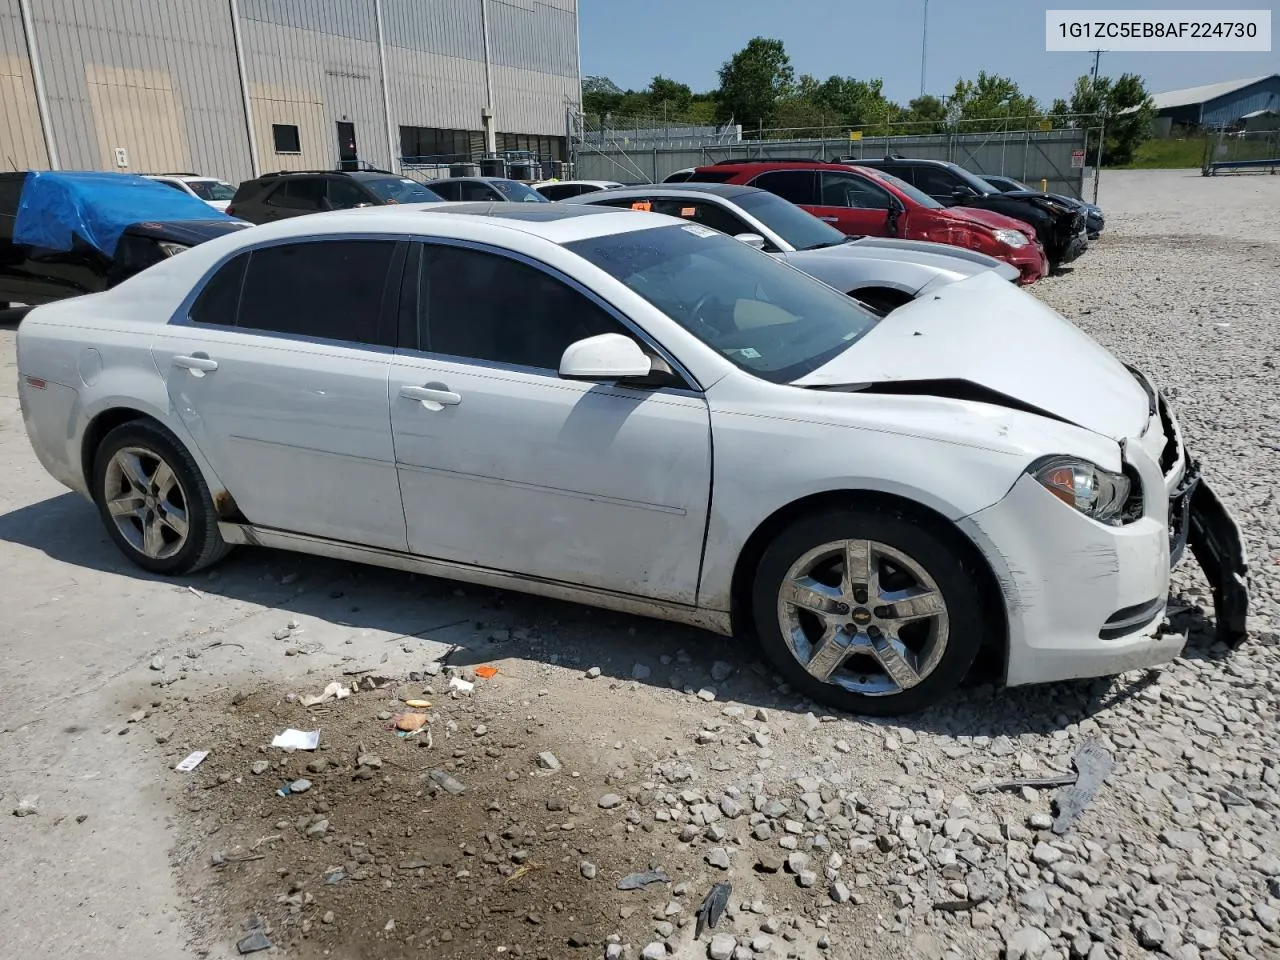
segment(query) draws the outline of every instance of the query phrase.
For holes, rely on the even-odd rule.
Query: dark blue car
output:
[[[1087,235],[1090,240],[1097,240],[1105,225],[1105,218],[1100,207],[1082,200],[1063,195],[1051,194],[1053,198],[1085,213]],[[1035,192],[1032,187],[1009,177],[995,175],[985,176],[981,177],[993,187],[1003,193]]]

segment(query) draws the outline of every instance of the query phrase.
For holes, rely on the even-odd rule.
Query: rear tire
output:
[[[216,512],[209,489],[189,452],[168,430],[153,420],[143,419],[127,422],[107,433],[95,454],[90,491],[109,534],[129,560],[152,573],[175,575],[193,573],[222,559],[231,548],[219,534]]]
[[[816,513],[792,523],[763,551],[751,590],[754,623],[764,650],[792,686],[818,702],[852,713],[884,717],[914,712],[938,702],[962,682],[980,648],[986,628],[975,573],[956,534],[939,523],[894,508],[848,509]]]

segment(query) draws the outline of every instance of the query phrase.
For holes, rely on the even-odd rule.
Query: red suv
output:
[[[1001,259],[1019,268],[1021,284],[1031,283],[1048,274],[1049,265],[1045,253],[1030,224],[995,212],[964,207],[947,207],[897,177],[873,169],[838,163],[814,161],[725,161],[713,166],[701,167],[681,178],[696,182],[716,182],[749,185],[769,191],[796,204],[850,236],[895,237],[961,246]]]

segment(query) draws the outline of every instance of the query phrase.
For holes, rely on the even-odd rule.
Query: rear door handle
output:
[[[834,216],[824,216],[819,218],[826,222],[830,223],[834,223],[838,222],[838,218]]]
[[[460,395],[443,387],[417,386],[407,385],[401,387],[399,392],[401,397],[421,402],[430,409],[440,409],[444,406],[451,406],[460,404],[462,400]]]
[[[189,370],[194,376],[201,377],[218,369],[218,362],[205,355],[194,355],[190,356],[178,355],[173,358],[173,364],[178,367]]]

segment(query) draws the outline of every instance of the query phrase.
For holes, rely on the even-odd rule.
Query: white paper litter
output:
[[[456,676],[450,679],[449,685],[451,690],[456,690],[461,693],[469,693],[473,691],[474,687],[474,683]]]
[[[274,738],[271,745],[274,747],[289,748],[312,751],[317,749],[319,742],[320,730],[307,732],[289,728]]]
[[[209,755],[209,751],[194,751],[183,760],[174,768],[176,772],[189,772],[193,770]]]
[[[326,702],[331,699],[342,699],[348,697],[351,691],[342,682],[334,681],[327,685],[321,694],[303,698],[302,705],[308,707],[318,705]]]

